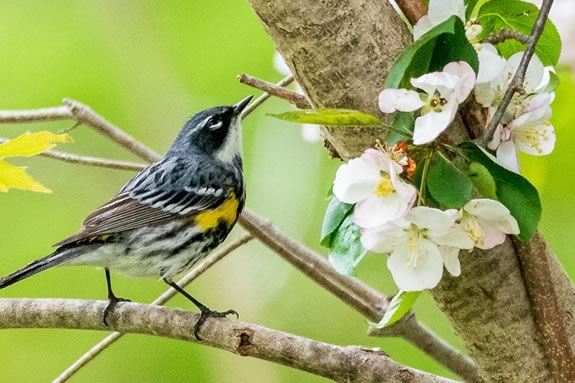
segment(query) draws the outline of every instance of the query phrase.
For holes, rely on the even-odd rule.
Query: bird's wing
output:
[[[139,228],[148,225],[184,216],[192,217],[203,211],[213,209],[221,205],[230,195],[233,191],[233,181],[230,177],[228,172],[223,171],[220,167],[200,163],[197,167],[188,162],[172,160],[160,162],[149,167],[131,180],[120,192],[117,196],[91,214],[84,220],[82,230],[78,233],[56,244],[56,246],[61,246],[90,238]]]

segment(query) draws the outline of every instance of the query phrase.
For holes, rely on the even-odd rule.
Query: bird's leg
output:
[[[109,326],[107,319],[109,314],[115,307],[118,302],[130,302],[130,300],[128,299],[116,297],[112,290],[111,281],[111,276],[109,268],[105,268],[105,272],[107,285],[108,300],[108,304],[104,310],[103,319],[103,323],[107,326]]]
[[[182,288],[174,282],[168,279],[163,278],[164,282],[173,288],[181,294],[196,306],[200,311],[200,317],[194,325],[194,334],[197,340],[201,341],[202,339],[199,335],[199,331],[203,323],[210,317],[225,317],[232,314],[239,318],[239,314],[235,310],[231,309],[223,312],[213,311],[193,297]]]

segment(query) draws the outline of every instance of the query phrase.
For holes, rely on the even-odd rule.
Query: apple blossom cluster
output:
[[[402,178],[403,169],[409,164],[407,155],[401,150],[385,151],[369,148],[360,156],[340,166],[337,172],[333,187],[333,193],[341,202],[354,204],[353,217],[355,224],[360,227],[362,244],[364,248],[373,252],[389,254],[387,265],[398,287],[404,291],[415,291],[434,288],[442,278],[444,266],[451,275],[458,276],[461,271],[458,257],[460,250],[470,250],[474,248],[488,249],[502,243],[505,239],[506,234],[519,234],[519,226],[507,208],[497,201],[489,199],[475,199],[470,201],[461,209],[442,210],[424,206],[414,206],[417,200],[417,190],[409,181]]]
[[[479,64],[479,70],[476,76],[470,65],[463,61],[449,63],[441,71],[425,74],[410,81],[412,86],[425,92],[403,89],[384,89],[379,96],[379,107],[384,113],[421,111],[414,124],[413,143],[419,145],[431,142],[441,134],[454,119],[458,106],[468,97],[472,90],[477,101],[489,111],[489,117],[493,116],[518,67],[522,57],[522,52],[518,52],[506,60],[498,54],[496,47],[491,44],[478,40],[483,28],[475,20],[466,21],[464,0],[432,0],[429,4],[429,13],[420,19],[414,27],[414,39],[418,39],[432,28],[454,15],[460,18],[465,25],[466,36],[477,52]],[[515,94],[495,133],[493,141],[489,143],[489,148],[495,151],[499,162],[509,169],[519,173],[518,151],[537,156],[550,154],[553,150],[555,143],[555,131],[549,120],[551,116],[551,104],[554,99],[554,93],[545,91],[550,79],[551,68],[545,68],[538,57],[534,55],[528,67],[523,86],[523,91]]]

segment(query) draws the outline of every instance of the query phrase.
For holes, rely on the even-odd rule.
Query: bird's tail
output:
[[[0,279],[0,289],[4,288],[38,273],[45,270],[63,263],[76,255],[73,251],[57,251],[43,258],[37,260],[31,263],[19,270]]]

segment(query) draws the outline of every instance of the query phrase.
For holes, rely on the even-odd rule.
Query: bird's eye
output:
[[[210,130],[216,130],[222,127],[223,124],[222,121],[217,120],[213,121],[212,120],[208,121],[208,124],[207,124]]]

